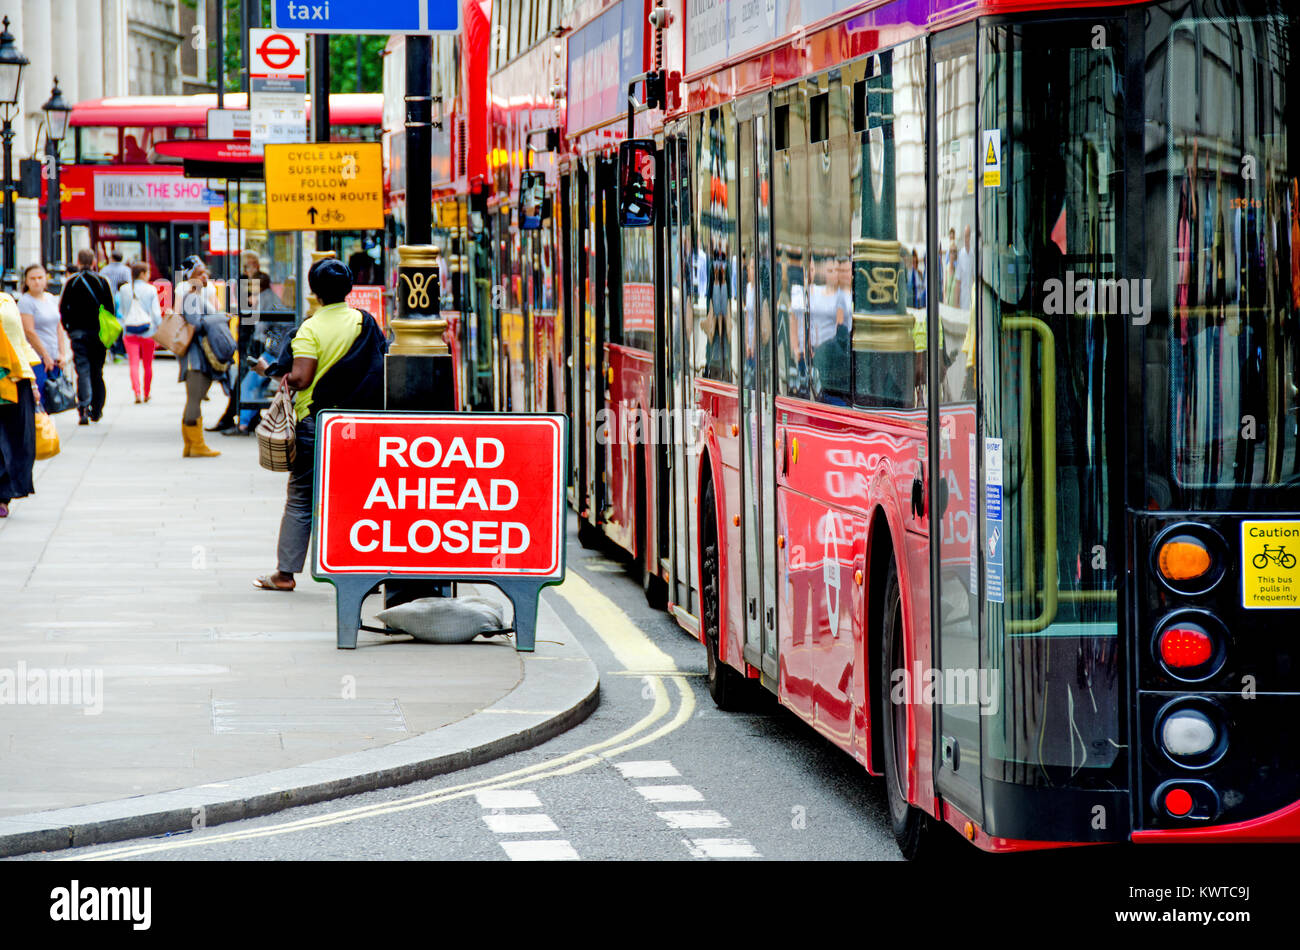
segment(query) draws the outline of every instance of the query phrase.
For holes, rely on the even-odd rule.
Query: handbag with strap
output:
[[[46,412],[37,412],[34,417],[35,421],[35,459],[41,460],[50,458],[58,454],[60,450],[57,428],[54,422]]]
[[[152,325],[152,317],[138,298],[133,293],[130,307],[123,320],[123,324],[126,332],[131,335],[142,335],[148,333]]]
[[[281,385],[267,410],[263,411],[261,421],[256,429],[259,451],[259,465],[268,470],[278,472],[290,471],[296,455],[295,413],[292,394],[287,386]]]
[[[45,411],[51,415],[61,413],[77,406],[77,395],[75,382],[70,374],[65,371],[56,376],[47,378],[42,394],[42,405]]]
[[[175,311],[170,311],[162,320],[154,335],[154,340],[161,346],[168,350],[179,359],[185,355],[194,338],[195,332],[195,327],[187,321],[182,313]]]
[[[115,315],[106,308],[101,305],[98,312],[99,329],[98,334],[100,341],[106,349],[111,348],[122,333],[122,325],[118,321]]]

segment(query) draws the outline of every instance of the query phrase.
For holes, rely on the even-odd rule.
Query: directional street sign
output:
[[[277,29],[295,29],[313,33],[370,33],[375,34],[456,33],[460,31],[459,0],[387,0],[379,4],[372,0],[272,0],[272,25]]]
[[[268,144],[265,149],[265,180],[268,229],[272,231],[377,229],[383,227],[382,168],[382,146],[378,143],[308,143],[304,144]]]

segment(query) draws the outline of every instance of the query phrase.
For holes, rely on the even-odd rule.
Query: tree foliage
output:
[[[382,92],[382,53],[388,37],[381,35],[330,35],[330,92]],[[244,31],[241,0],[217,0],[225,6],[225,91],[240,91],[243,72],[242,39]],[[271,0],[262,0],[262,26],[270,27],[271,22]],[[215,86],[217,79],[217,61],[215,56],[209,58],[208,81]],[[216,44],[215,24],[209,24],[206,40],[211,50]],[[357,65],[358,51],[361,59],[361,88],[357,89]],[[182,0],[186,6],[193,9],[206,0]]]

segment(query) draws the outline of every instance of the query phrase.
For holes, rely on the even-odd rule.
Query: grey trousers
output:
[[[280,528],[277,549],[277,570],[287,574],[296,574],[303,570],[310,543],[312,520],[312,498],[313,494],[315,419],[310,415],[297,423],[295,429],[296,449],[288,483],[286,500]]]

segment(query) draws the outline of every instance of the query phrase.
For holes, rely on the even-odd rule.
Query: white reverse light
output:
[[[1217,728],[1208,716],[1201,712],[1193,709],[1184,709],[1172,713],[1166,717],[1161,732],[1161,737],[1166,750],[1172,755],[1183,758],[1201,755],[1212,749],[1218,738]]]

